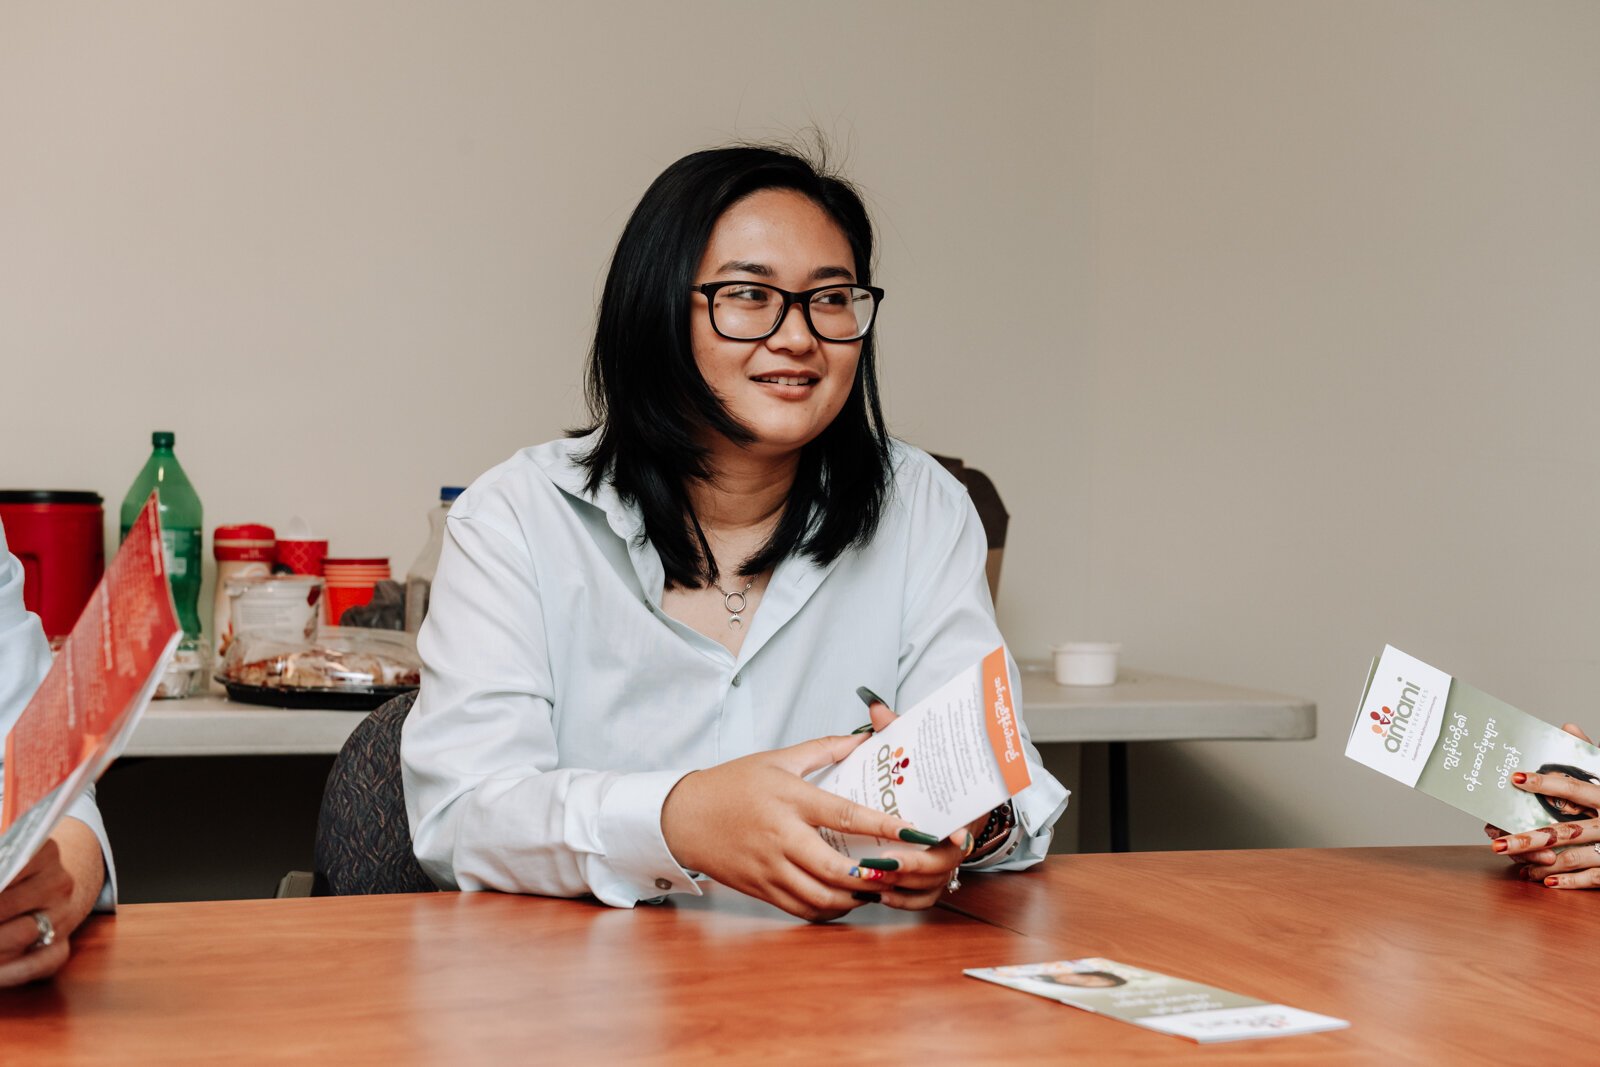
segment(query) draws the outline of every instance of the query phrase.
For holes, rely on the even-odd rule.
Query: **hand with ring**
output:
[[[1542,881],[1546,887],[1566,889],[1600,888],[1600,773],[1564,765],[1547,764],[1534,771],[1516,771],[1510,779],[1515,787],[1534,794],[1557,821],[1551,825],[1516,834],[1506,834],[1493,827],[1486,827],[1493,838],[1493,849],[1522,865],[1522,874],[1530,880]],[[1568,723],[1563,729],[1587,742],[1589,738],[1576,726]]]
[[[882,856],[863,860],[851,867],[851,873],[886,906],[904,910],[919,910],[931,907],[947,893],[955,893],[960,887],[958,867],[973,851],[978,835],[990,817],[986,813],[945,840],[922,850],[885,849]],[[858,690],[868,708],[874,732],[887,728],[898,716],[870,690]]]
[[[51,977],[67,962],[70,954],[70,937],[91,909],[104,881],[104,859],[99,842],[88,826],[75,818],[64,819],[34,857],[0,894],[0,988]]]

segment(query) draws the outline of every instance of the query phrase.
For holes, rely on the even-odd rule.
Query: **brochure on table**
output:
[[[1346,1028],[1349,1021],[1265,1001],[1102,958],[1085,958],[1042,963],[963,970],[967,975],[1157,1031],[1205,1043],[1276,1037]]]
[[[58,654],[48,674],[5,740],[3,798],[0,802],[0,888],[4,888],[22,870],[72,804],[108,766],[134,728],[182,636],[171,596],[163,553],[156,495],[152,493]]]
[[[1600,750],[1552,725],[1476,689],[1388,645],[1372,666],[1346,749],[1346,756],[1511,833],[1556,823],[1563,816],[1543,806],[1538,795],[1515,788],[1509,777],[1518,769],[1564,774],[1600,782]]]
[[[922,831],[943,839],[1029,786],[1030,779],[1003,645],[929,695],[815,779],[816,785],[856,802],[903,818]],[[875,837],[843,834],[825,828],[821,832],[830,845],[851,858],[879,854],[886,842]]]

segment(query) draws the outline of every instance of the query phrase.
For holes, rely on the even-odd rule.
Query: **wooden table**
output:
[[[1146,1062],[1445,1063],[1512,1061],[1588,1062],[1593,994],[1589,949],[1600,941],[1600,893],[1560,893],[1510,880],[1484,848],[1423,848],[1104,855],[1054,858],[1032,873],[977,876],[942,909],[916,917],[868,906],[841,923],[812,928],[730,892],[626,912],[578,901],[463,894],[131,906],[80,931],[74,959],[53,984],[0,994],[0,1059],[33,1065],[148,1062],[712,1062],[1142,1063]],[[960,968],[1080,956],[1103,955],[1353,1021],[1350,1030],[1204,1048],[963,977]]]

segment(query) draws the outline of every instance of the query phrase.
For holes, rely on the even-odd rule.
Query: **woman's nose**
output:
[[[767,345],[775,350],[789,352],[805,352],[815,347],[816,340],[809,327],[802,308],[798,303],[794,303],[787,309],[776,330],[767,340]]]

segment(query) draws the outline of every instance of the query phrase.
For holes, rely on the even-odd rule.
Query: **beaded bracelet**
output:
[[[968,863],[985,858],[1009,837],[1015,824],[1015,812],[1012,804],[1009,800],[991,810],[984,827],[978,835],[973,851],[967,858]]]

